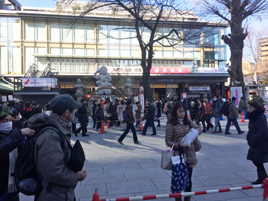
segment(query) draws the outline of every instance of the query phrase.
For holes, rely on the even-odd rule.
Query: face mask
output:
[[[217,99],[214,99],[215,102]]]
[[[9,122],[1,124],[0,125],[0,132],[7,134],[12,130],[12,121]]]
[[[19,115],[19,119],[23,118],[21,117],[23,116]]]

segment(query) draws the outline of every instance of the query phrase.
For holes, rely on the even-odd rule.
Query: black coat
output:
[[[24,139],[24,136],[21,135],[21,130],[19,129],[14,129],[7,135],[0,133],[0,159],[1,163],[0,168],[0,195],[3,195],[8,189],[8,182],[9,162],[9,153],[12,151],[22,143]]]
[[[155,107],[153,105],[149,105],[147,108],[146,116],[146,120],[150,120],[153,121],[155,117]]]
[[[87,123],[88,122],[87,109],[84,104],[82,107],[78,109],[78,115],[79,113],[78,120],[81,124],[82,123]]]
[[[95,113],[95,117],[97,121],[103,120],[104,118],[104,113],[103,108],[97,108]]]
[[[263,111],[256,110],[250,113],[246,113],[249,120],[249,126],[248,124],[249,130],[247,136],[247,141],[250,148],[249,148],[248,152],[247,159],[253,161],[253,162],[262,163],[268,162],[268,136],[267,119],[265,115],[264,116]]]
[[[207,120],[206,119],[205,110],[205,106],[202,104],[200,108],[198,105],[197,109],[196,118],[196,122],[203,121]]]
[[[159,117],[157,118],[161,117],[161,103],[159,101],[157,104],[157,113],[156,117]]]
[[[109,106],[108,110],[109,118],[107,119],[111,120],[114,120],[115,118],[115,107],[113,106]]]
[[[92,117],[95,122],[96,116],[95,118],[95,114],[97,107],[95,103],[92,108]]]

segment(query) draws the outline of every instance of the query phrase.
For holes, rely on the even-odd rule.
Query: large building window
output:
[[[98,33],[99,43],[102,43],[107,44],[108,42],[108,30],[107,25],[101,25],[99,26],[98,27]]]
[[[73,30],[71,29],[71,25],[66,24],[62,24],[61,27],[62,27],[61,34],[61,41],[66,42],[72,42],[73,34]]]
[[[7,40],[7,18],[0,18],[0,40]]]
[[[95,42],[94,38],[95,40],[94,31],[94,27],[91,25],[86,25],[86,42],[90,43],[94,43]]]
[[[55,41],[59,42],[60,40],[60,28],[59,24],[50,24],[50,39],[51,41]]]
[[[24,53],[25,57],[25,69],[26,73],[28,71],[30,66],[35,62],[33,54],[35,53],[34,47],[25,47],[25,55]]]
[[[60,48],[50,48],[50,54],[55,55],[60,55]]]
[[[74,55],[83,56],[85,55],[85,53],[84,49],[74,49]]]
[[[1,74],[8,74],[8,58],[7,51],[7,47],[1,47]]]
[[[43,41],[47,40],[46,39],[46,24],[44,23],[36,23],[36,40]]]
[[[25,40],[29,40],[34,41],[35,39],[34,35],[35,35],[34,29],[35,25],[33,22],[25,22]]]
[[[65,55],[72,55],[72,49],[70,48],[62,48],[62,54]]]
[[[89,56],[94,56],[95,54],[95,50],[93,49],[86,49],[86,55]]]
[[[75,26],[74,35],[74,42],[83,42],[84,44],[85,40],[85,33],[84,26],[82,25],[77,25]]]

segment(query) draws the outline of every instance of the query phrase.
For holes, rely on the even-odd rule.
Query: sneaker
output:
[[[226,135],[230,135],[232,133],[228,132],[225,132]]]
[[[202,130],[203,133],[207,132],[205,131],[207,130]]]
[[[218,132],[214,131],[211,133],[215,134]]]
[[[135,144],[140,144],[140,142],[138,141],[136,142],[133,143]]]
[[[217,133],[222,133],[222,131],[218,131]]]
[[[147,134],[141,133],[140,134],[144,136]]]
[[[151,134],[152,136],[157,134]]]
[[[238,132],[238,134],[243,134],[244,132],[245,131],[242,131]]]
[[[121,129],[121,131],[124,131],[124,129]]]
[[[118,140],[118,143],[122,145],[123,145],[122,141]]]

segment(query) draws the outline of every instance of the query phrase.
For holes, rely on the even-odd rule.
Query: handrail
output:
[[[24,76],[25,77],[30,77],[28,78],[32,77],[35,77],[36,76],[37,66],[35,63],[33,63],[28,70]]]

